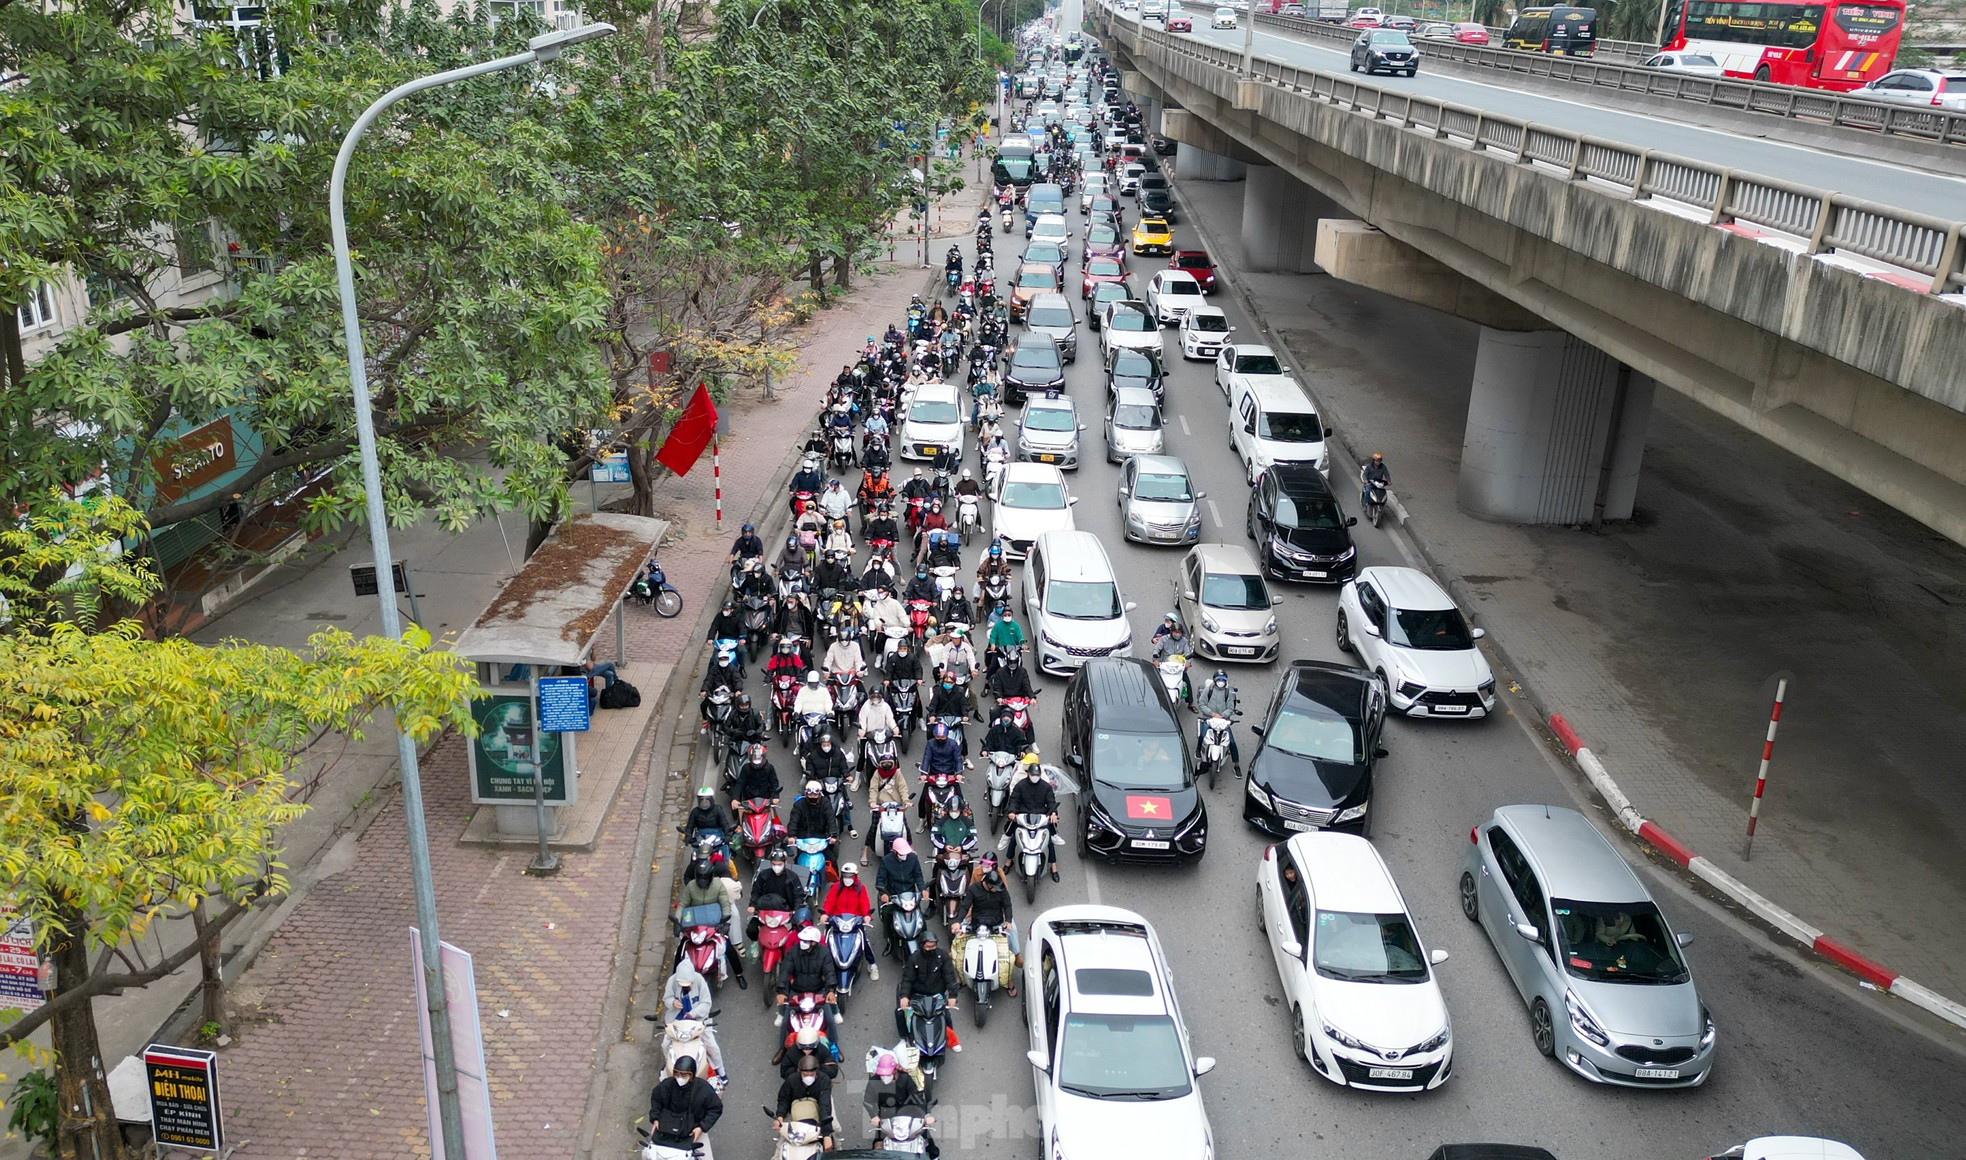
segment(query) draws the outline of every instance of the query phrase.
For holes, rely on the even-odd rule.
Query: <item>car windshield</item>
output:
[[[1032,160],[1021,158],[1000,158],[998,164],[1013,181],[1025,179],[1031,175],[1033,164]]]
[[[1345,526],[1342,514],[1334,500],[1325,497],[1297,498],[1279,492],[1276,502],[1276,522],[1284,527],[1333,529]]]
[[[1371,43],[1376,47],[1398,46],[1409,45],[1410,41],[1406,33],[1398,30],[1375,31],[1371,36]]]
[[[1061,264],[1064,260],[1064,254],[1061,245],[1055,242],[1034,242],[1025,248],[1023,260],[1028,263]]]
[[[1175,1024],[1167,1015],[1103,1015],[1072,1012],[1066,1017],[1062,1031],[1056,1073],[1061,1090],[1087,1098],[1119,1100],[1161,1100],[1182,1097],[1192,1090],[1191,1075]]]
[[[1031,234],[1034,239],[1045,238],[1064,238],[1068,236],[1069,231],[1065,223],[1055,222],[1036,223]]]
[[[1156,790],[1184,789],[1188,784],[1180,735],[1176,733],[1128,733],[1094,730],[1091,754],[1095,769],[1106,771],[1101,779],[1125,789]]]
[[[1055,348],[1047,345],[1035,345],[1027,347],[1019,347],[1012,356],[1010,366],[1014,371],[1058,371],[1062,369],[1060,357]]]
[[[1067,498],[1064,487],[1058,483],[1009,481],[1004,484],[1000,502],[1008,507],[1043,510],[1064,509],[1067,505]]]
[[[1188,319],[1188,324],[1191,329],[1199,332],[1212,333],[1226,333],[1230,329],[1225,315],[1201,314],[1191,314]]]
[[[1250,574],[1207,573],[1203,578],[1200,601],[1204,606],[1232,610],[1261,610],[1271,608],[1271,600],[1262,576]]]
[[[918,400],[912,404],[907,417],[910,423],[925,424],[953,424],[961,421],[958,406],[953,402],[934,400]]]
[[[1076,426],[1075,415],[1071,409],[1047,407],[1041,408],[1034,407],[1028,409],[1023,419],[1023,425],[1026,429],[1055,432],[1064,432],[1073,430]]]
[[[1158,330],[1158,323],[1150,325],[1149,320],[1145,314],[1136,308],[1114,309],[1109,324],[1113,330],[1143,332],[1152,329]]]
[[[1119,277],[1125,275],[1124,267],[1116,260],[1109,258],[1099,258],[1088,262],[1085,267],[1085,275],[1089,277]]]
[[[1259,422],[1259,437],[1279,442],[1292,443],[1316,443],[1322,440],[1322,431],[1317,415],[1312,413],[1276,412],[1264,411]]]
[[[1136,479],[1133,494],[1136,499],[1166,502],[1189,502],[1193,499],[1188,479],[1184,474],[1142,472]]]
[[[1152,430],[1160,427],[1159,413],[1156,407],[1146,404],[1123,403],[1116,406],[1113,415],[1114,426],[1130,429]]]
[[[1696,54],[1689,54],[1681,57],[1680,61],[1683,65],[1697,67],[1719,67],[1719,61],[1714,57]]]
[[[1202,291],[1198,283],[1189,279],[1168,279],[1163,283],[1162,290],[1163,295],[1201,295]]]
[[[1594,981],[1655,985],[1679,984],[1688,981],[1689,973],[1657,907],[1649,902],[1608,904],[1554,898],[1552,904],[1560,956],[1569,974]]]
[[[1110,245],[1118,243],[1119,239],[1118,233],[1113,227],[1101,224],[1092,226],[1088,233],[1088,243],[1098,245]]]
[[[1039,269],[1029,269],[1021,271],[1018,277],[1018,286],[1022,288],[1045,289],[1056,289],[1058,282],[1055,274],[1049,267]]]
[[[1473,647],[1473,641],[1465,621],[1456,608],[1424,610],[1395,609],[1389,634],[1390,644],[1425,651],[1463,651]]]
[[[1074,327],[1074,318],[1069,308],[1062,306],[1049,306],[1032,309],[1028,315],[1028,324],[1033,327],[1070,328]]]
[[[1404,913],[1378,914],[1317,910],[1313,942],[1312,964],[1320,976],[1339,980],[1372,983],[1407,984],[1424,982],[1430,976],[1413,929]]]
[[[1235,373],[1243,375],[1280,375],[1284,373],[1281,363],[1274,354],[1246,354],[1236,356],[1234,369]]]
[[[1094,286],[1093,297],[1093,302],[1095,310],[1110,302],[1129,299],[1129,291],[1127,287],[1118,283],[1102,283]]]
[[[1357,764],[1362,761],[1361,736],[1352,724],[1333,714],[1315,714],[1286,709],[1280,711],[1264,737],[1265,746],[1299,757]]]
[[[1213,268],[1210,259],[1205,255],[1182,255],[1175,260],[1178,268],[1194,270],[1207,270]]]
[[[1157,219],[1147,219],[1140,222],[1139,229],[1146,234],[1166,234],[1170,232],[1168,224],[1164,221]]]
[[[1110,581],[1055,581],[1049,586],[1045,610],[1049,614],[1072,620],[1111,620],[1123,616],[1123,609],[1118,590]]]
[[[1113,377],[1118,378],[1147,379],[1154,377],[1156,369],[1155,361],[1144,353],[1123,348],[1115,358],[1113,364]]]

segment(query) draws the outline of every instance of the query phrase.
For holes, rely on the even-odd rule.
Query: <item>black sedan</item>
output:
[[[1020,337],[1008,352],[1003,380],[1004,401],[1007,405],[1022,406],[1028,394],[1042,394],[1053,388],[1063,389],[1065,382],[1064,360],[1055,340],[1040,334],[1027,334]]]
[[[1368,831],[1373,772],[1378,758],[1386,754],[1380,743],[1387,702],[1386,693],[1375,675],[1365,670],[1331,662],[1298,660],[1287,667],[1263,719],[1253,731],[1262,739],[1246,764],[1244,819],[1264,832],[1279,835],[1338,826],[1356,826],[1362,833]]]
[[[1109,400],[1119,388],[1137,388],[1151,391],[1157,400],[1163,399],[1165,371],[1158,354],[1148,350],[1121,347],[1113,350],[1107,361],[1106,370],[1107,396]]]
[[[1255,542],[1258,561],[1268,575],[1285,580],[1340,584],[1352,579],[1356,571],[1356,553],[1349,529],[1357,523],[1356,517],[1345,516],[1323,475],[1312,463],[1285,463],[1265,468],[1253,490],[1246,515],[1246,532]]]
[[[1406,32],[1392,29],[1373,29],[1365,32],[1353,43],[1350,54],[1350,68],[1355,72],[1363,69],[1368,75],[1382,70],[1393,73],[1403,73],[1410,77],[1417,73],[1419,54]]]

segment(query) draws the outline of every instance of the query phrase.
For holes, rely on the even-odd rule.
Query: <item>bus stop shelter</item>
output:
[[[653,707],[667,669],[650,658],[631,662],[626,648],[625,597],[646,561],[653,557],[669,525],[660,519],[603,512],[577,515],[559,524],[454,645],[453,652],[473,663],[479,688],[473,712],[480,730],[469,751],[472,802],[489,808],[476,810],[463,840],[483,844],[536,842],[541,827],[533,787],[534,725],[538,710],[537,682],[540,678],[582,674],[584,662],[613,660],[620,677],[647,691],[640,709],[595,711],[588,733],[546,733],[537,738],[549,842],[562,847],[590,847]]]

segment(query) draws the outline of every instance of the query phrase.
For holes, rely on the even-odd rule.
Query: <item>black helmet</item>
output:
[[[694,1057],[687,1055],[682,1055],[672,1065],[672,1072],[681,1075],[688,1075],[693,1076],[696,1070],[696,1063]]]
[[[1000,888],[1003,882],[1001,874],[996,870],[992,869],[985,873],[982,880],[985,885],[993,889]]]
[[[694,866],[694,878],[697,885],[702,886],[708,885],[712,879],[712,869],[707,861],[699,860]]]

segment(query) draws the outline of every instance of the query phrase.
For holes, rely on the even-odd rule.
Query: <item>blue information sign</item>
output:
[[[538,680],[539,718],[543,731],[550,733],[583,732],[590,729],[590,708],[588,679],[583,676],[545,677]]]

